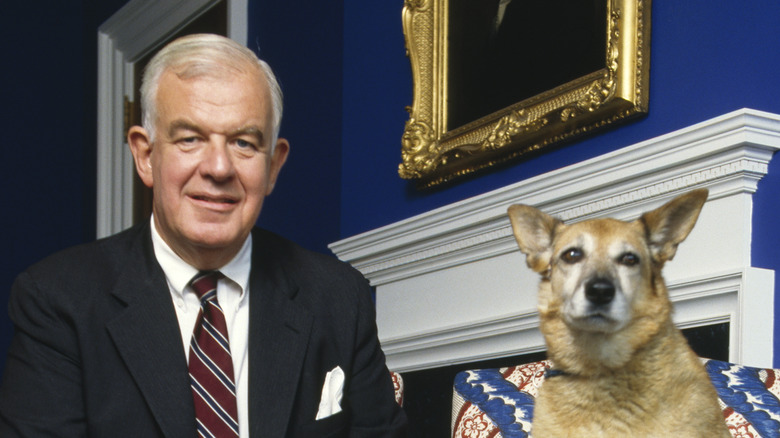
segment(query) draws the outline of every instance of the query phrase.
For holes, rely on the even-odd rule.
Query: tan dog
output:
[[[510,206],[509,213],[515,236],[530,268],[542,275],[539,291],[540,326],[555,370],[546,379],[536,400],[532,432],[535,438],[562,437],[582,438],[599,437],[730,437],[712,385],[701,363],[671,319],[672,307],[661,272],[664,263],[673,258],[677,247],[689,234],[707,197],[707,189],[701,189],[681,196],[632,222],[609,219],[596,219],[568,225],[532,207],[521,205]]]

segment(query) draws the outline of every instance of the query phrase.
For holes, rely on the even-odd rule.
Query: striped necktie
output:
[[[219,438],[226,437],[238,437],[238,424],[236,394],[232,360],[228,338],[228,333],[224,315],[216,296],[217,281],[224,276],[218,272],[199,272],[192,280],[191,285],[201,301],[201,308],[195,326],[190,346],[189,361],[189,371],[199,436]]]

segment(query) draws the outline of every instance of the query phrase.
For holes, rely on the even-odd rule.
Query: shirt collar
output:
[[[198,273],[198,269],[190,265],[177,255],[163,239],[158,232],[152,216],[151,221],[151,230],[154,252],[158,262],[163,270],[173,292],[181,296],[185,288],[193,277]],[[238,285],[241,290],[241,298],[243,298],[247,290],[251,265],[252,234],[250,233],[236,256],[219,270],[223,275]]]

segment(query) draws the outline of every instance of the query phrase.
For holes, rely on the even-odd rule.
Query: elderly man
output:
[[[143,127],[132,127],[127,136],[140,179],[153,190],[153,213],[151,219],[118,235],[55,254],[20,275],[13,287],[9,309],[16,328],[0,393],[0,436],[183,437],[247,437],[404,436],[406,418],[394,400],[391,380],[378,342],[373,308],[367,283],[356,271],[332,258],[307,251],[255,225],[265,197],[270,194],[290,149],[287,140],[278,137],[282,109],[281,91],[269,67],[245,47],[215,35],[195,35],[176,40],[161,50],[146,67],[142,86]]]

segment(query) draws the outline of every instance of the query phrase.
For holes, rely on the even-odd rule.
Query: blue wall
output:
[[[534,159],[433,192],[420,193],[398,177],[396,171],[400,158],[400,140],[407,115],[403,106],[411,104],[412,88],[409,61],[405,58],[400,18],[401,2],[367,2],[360,0],[345,0],[344,100],[341,232],[345,237],[368,230],[444,205],[666,133],[742,107],[780,113],[780,85],[776,76],[780,70],[780,3],[774,0],[755,0],[747,8],[741,2],[692,0],[681,2],[655,1],[652,8],[652,28],[650,113],[646,118],[619,126]]]
[[[530,160],[431,192],[419,192],[395,173],[400,159],[400,140],[407,115],[402,108],[411,104],[412,88],[409,63],[405,56],[400,18],[402,2],[368,2],[361,0],[344,0],[344,86],[341,235],[347,237],[534,176],[676,130],[743,107],[780,113],[780,26],[780,3],[775,0],[756,0],[746,4],[729,0],[654,1],[652,7],[652,28],[650,110],[648,117],[619,126]],[[780,231],[778,227],[780,184],[780,164],[775,157],[768,177],[761,182],[755,200],[755,232],[762,237],[753,242],[753,266],[780,270]],[[780,330],[775,327],[776,352],[780,352]],[[780,367],[780,354],[776,354],[776,364]],[[780,298],[775,299],[780,312]]]
[[[0,371],[4,364],[12,327],[7,315],[8,294],[15,275],[31,264],[54,251],[95,238],[95,127],[97,26],[124,4],[124,0],[97,0],[78,2],[47,0],[32,2],[6,2],[0,17],[0,38],[3,42],[4,67],[0,70],[0,100],[2,107],[1,128],[4,135],[1,155],[4,168],[1,173],[4,202],[6,208],[2,239],[4,243],[0,267]]]
[[[341,159],[342,39],[343,12],[340,1],[310,2],[303,9],[297,2],[265,1],[250,1],[248,39],[250,47],[272,66],[284,91],[285,105],[281,135],[290,141],[291,151],[274,192],[266,201],[259,222],[264,226],[288,237],[306,247],[322,252],[328,252],[327,243],[340,239],[339,228]]]

